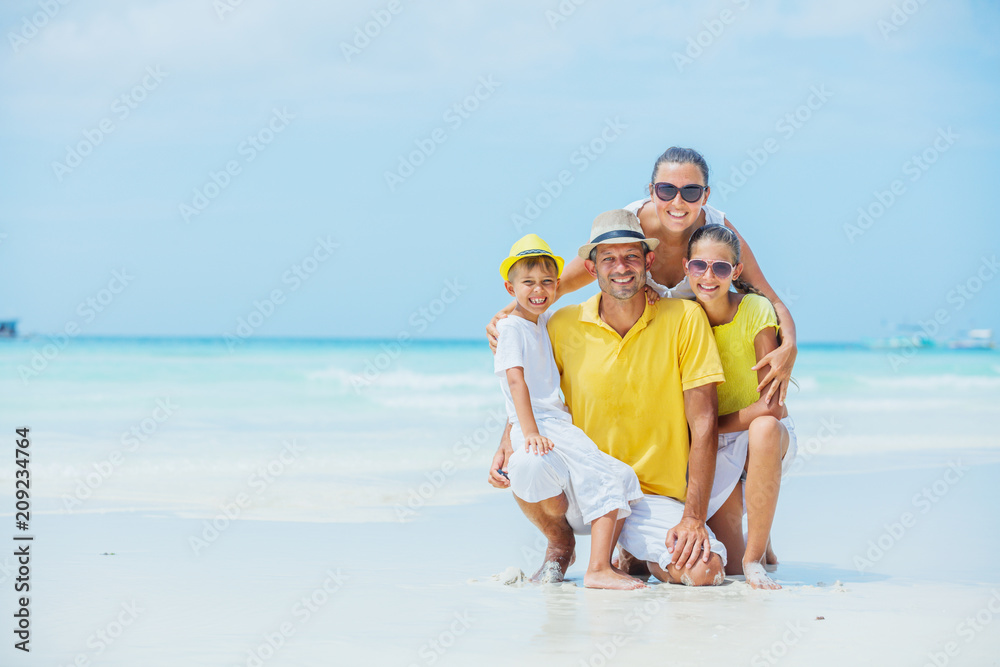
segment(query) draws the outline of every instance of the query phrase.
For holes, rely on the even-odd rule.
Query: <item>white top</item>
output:
[[[507,368],[522,367],[530,396],[532,411],[536,421],[545,417],[554,418],[570,421],[571,417],[560,396],[560,376],[554,358],[546,326],[551,313],[547,312],[539,316],[537,325],[514,314],[497,322],[498,340],[494,363],[494,372],[500,379],[505,398],[507,415],[512,424],[519,424],[506,376]]]
[[[694,294],[686,275],[678,284],[671,288],[661,285],[654,280],[649,272],[647,272],[647,284],[657,292],[661,298],[671,298],[694,299]],[[703,208],[706,218],[705,225],[724,225],[725,214],[712,206],[705,204]],[[638,213],[642,206],[651,201],[649,197],[632,203],[623,208],[633,213],[638,217]]]

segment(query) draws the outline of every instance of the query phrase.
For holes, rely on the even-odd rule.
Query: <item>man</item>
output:
[[[630,556],[645,562],[650,572],[662,581],[692,585],[716,585],[724,580],[725,549],[705,524],[717,453],[717,384],[725,380],[712,332],[702,309],[693,302],[667,298],[650,307],[644,295],[645,280],[658,240],[645,238],[636,215],[622,209],[600,214],[593,223],[590,242],[578,250],[588,271],[597,278],[602,292],[581,305],[566,307],[554,314],[547,325],[561,379],[561,387],[576,426],[582,429],[603,451],[633,466],[645,496],[633,505],[618,544],[624,549],[623,566]],[[573,559],[576,532],[583,532],[576,517],[572,488],[552,470],[545,456],[530,457],[539,480],[550,488],[551,496],[535,504],[516,499],[523,512],[545,535],[549,543],[540,575],[555,564],[563,575]],[[500,489],[510,485],[499,470],[506,470],[511,451],[506,434],[491,466],[489,482]]]

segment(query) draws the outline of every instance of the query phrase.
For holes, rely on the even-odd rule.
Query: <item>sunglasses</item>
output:
[[[716,278],[723,280],[727,279],[732,273],[735,267],[730,263],[724,261],[718,260],[710,262],[706,260],[698,259],[693,259],[688,261],[687,266],[689,273],[694,277],[701,277],[711,267],[712,272]]]
[[[654,190],[658,198],[666,202],[672,201],[680,191],[682,199],[689,203],[695,203],[701,198],[707,186],[693,184],[684,186],[680,188],[672,184],[662,182],[654,184]]]

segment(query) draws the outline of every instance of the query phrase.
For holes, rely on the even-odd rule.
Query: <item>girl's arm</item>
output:
[[[532,451],[536,454],[544,454],[551,450],[554,446],[551,440],[539,434],[537,426],[530,403],[530,395],[524,377],[524,369],[520,367],[514,367],[506,370],[506,375],[515,409],[522,432],[525,438],[525,451]]]
[[[569,263],[564,266],[559,286],[557,289],[555,299],[558,300],[561,296],[575,291],[589,284],[595,280],[586,270],[583,260],[575,256]],[[512,301],[496,314],[487,325],[486,330],[491,350],[495,352],[496,348],[498,332],[496,327],[496,323],[510,314],[516,305],[516,301]]]
[[[768,403],[777,391],[778,398],[777,404],[783,407],[797,353],[795,324],[789,310],[766,280],[748,244],[727,218],[724,223],[739,237],[741,244],[741,259],[744,265],[742,277],[754,286],[772,303],[782,328],[782,344],[759,359],[753,370],[767,369],[758,387],[758,392],[767,388],[765,398]]]
[[[725,415],[719,417],[719,433],[737,432],[749,429],[751,422],[758,417],[768,415],[780,419],[787,415],[787,410],[784,405],[780,405],[775,401],[769,403],[763,395],[755,402],[749,406],[736,412]],[[776,330],[772,327],[768,327],[759,331],[754,340],[755,354],[759,365],[761,360],[778,347]],[[766,371],[761,367],[757,372],[759,381],[763,378]]]

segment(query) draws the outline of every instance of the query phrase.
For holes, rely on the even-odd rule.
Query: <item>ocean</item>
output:
[[[59,341],[42,336],[1,342],[0,363],[7,427],[28,426],[33,436],[36,510],[68,513],[149,510],[186,517],[214,516],[243,493],[251,499],[241,518],[352,522],[413,520],[430,506],[465,504],[494,491],[485,482],[487,466],[503,428],[503,402],[486,342],[417,342],[404,346],[391,341],[257,340],[84,338]],[[994,427],[1000,414],[1000,351],[913,350],[907,358],[893,351],[844,346],[803,346],[800,350],[787,403],[799,437],[800,453],[792,475],[828,474],[840,470],[874,470],[939,465],[949,457],[963,456],[970,461],[1000,461],[1000,437]]]

